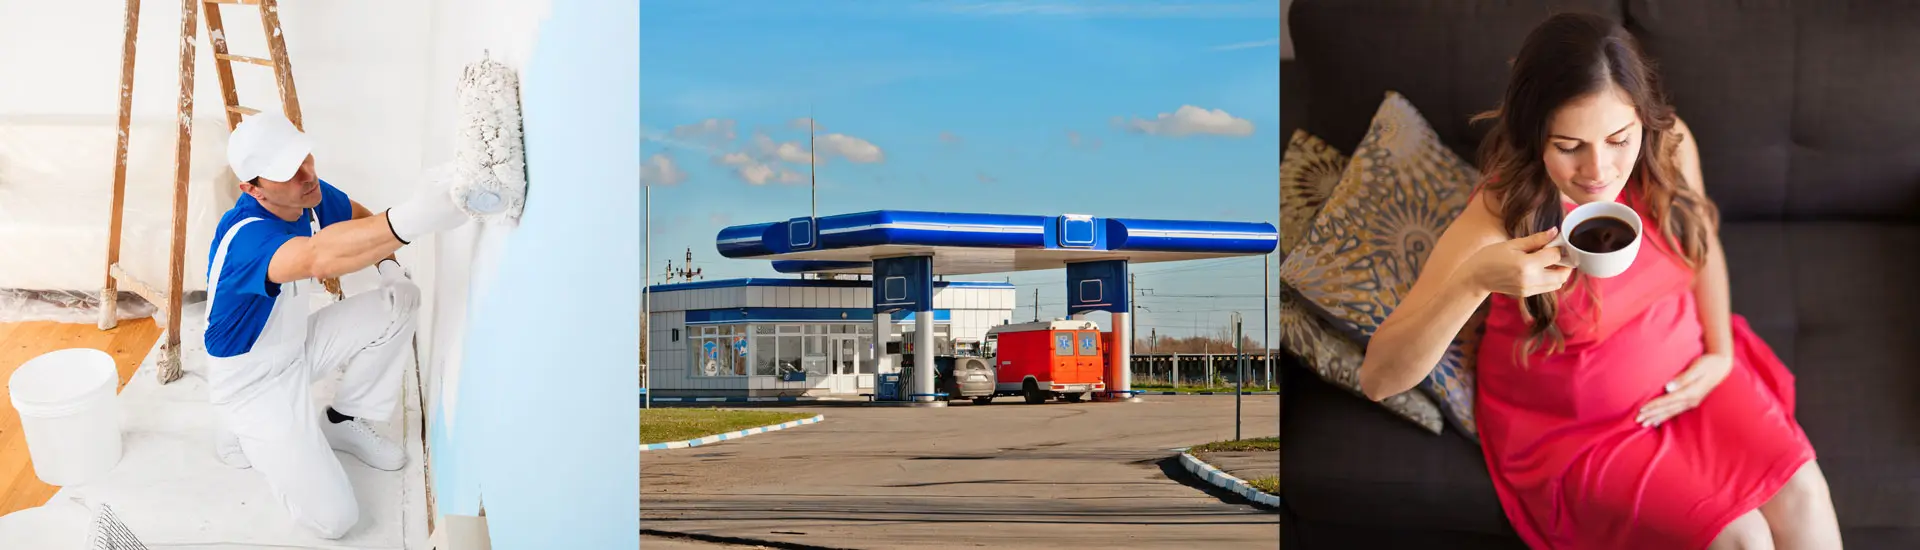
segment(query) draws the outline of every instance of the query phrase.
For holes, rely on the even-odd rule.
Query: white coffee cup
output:
[[[1562,248],[1563,255],[1559,265],[1575,268],[1592,277],[1607,278],[1616,276],[1628,269],[1636,258],[1642,241],[1643,229],[1641,217],[1628,206],[1617,202],[1601,201],[1581,205],[1568,214],[1551,246]],[[1611,217],[1625,222],[1631,228],[1630,243],[1611,252],[1596,252],[1581,249],[1570,242],[1581,224],[1603,217]]]

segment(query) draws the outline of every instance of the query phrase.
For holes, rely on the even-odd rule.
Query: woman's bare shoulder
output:
[[[1510,239],[1496,211],[1497,205],[1497,198],[1494,193],[1483,189],[1473,194],[1466,205],[1447,229],[1446,236],[1467,244],[1487,244]]]

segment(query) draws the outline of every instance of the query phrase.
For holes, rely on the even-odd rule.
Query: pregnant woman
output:
[[[1729,307],[1727,270],[1717,234],[1718,211],[1704,194],[1694,138],[1668,105],[1658,80],[1624,29],[1598,16],[1563,14],[1548,19],[1528,36],[1515,61],[1501,106],[1480,118],[1493,121],[1482,151],[1486,181],[1439,240],[1415,286],[1371,340],[1359,378],[1366,394],[1378,400],[1410,389],[1427,376],[1457,332],[1483,302],[1492,301],[1479,355],[1477,415],[1485,458],[1499,499],[1513,527],[1530,546],[1544,549],[1841,548],[1841,540],[1828,489],[1810,444],[1794,416],[1793,377],[1773,352]],[[1549,246],[1570,209],[1595,201],[1615,201],[1629,206],[1643,219],[1642,245],[1628,270],[1601,280],[1557,265],[1563,250]]]

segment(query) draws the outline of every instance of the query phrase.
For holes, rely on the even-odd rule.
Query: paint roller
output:
[[[453,165],[454,183],[449,187],[456,205],[475,219],[488,222],[506,221],[517,224],[524,206],[527,181],[517,76],[511,68],[483,54],[483,59],[466,67],[458,86],[457,101],[459,128]]]

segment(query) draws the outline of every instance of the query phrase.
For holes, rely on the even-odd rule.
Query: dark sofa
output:
[[[1351,153],[1387,89],[1401,92],[1425,115],[1448,145],[1471,161],[1485,127],[1468,125],[1470,115],[1494,107],[1504,86],[1508,63],[1528,31],[1552,12],[1576,10],[1605,14],[1623,22],[1657,63],[1677,111],[1698,136],[1707,191],[1724,212],[1721,234],[1730,266],[1733,308],[1773,347],[1797,376],[1798,417],[1817,450],[1849,549],[1920,548],[1920,322],[1920,94],[1920,5],[1912,2],[1786,1],[1567,1],[1297,0],[1287,15],[1297,60],[1283,65],[1283,127],[1300,127]],[[1499,508],[1477,446],[1455,433],[1431,435],[1291,363],[1283,368],[1282,532],[1285,548],[1524,548]]]

